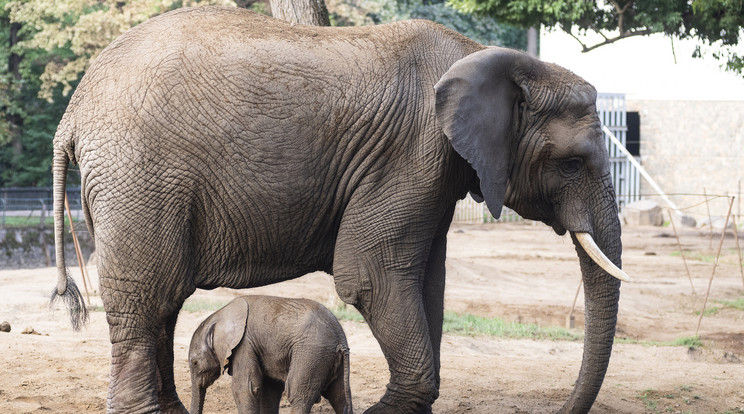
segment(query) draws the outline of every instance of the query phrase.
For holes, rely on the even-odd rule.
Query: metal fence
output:
[[[19,220],[25,224],[40,223],[41,219],[51,220],[53,205],[53,192],[52,188],[44,187],[26,187],[24,188],[0,188],[0,227],[5,227],[11,223],[19,223]],[[79,212],[81,208],[80,187],[75,188],[67,188],[66,190],[70,208],[73,212]]]
[[[607,135],[603,133],[605,143],[609,154],[610,168],[613,179],[613,183],[620,212],[626,205],[641,199],[640,188],[640,173],[623,154]],[[625,94],[614,94],[600,93],[597,99],[597,109],[601,123],[605,126],[616,136],[623,146],[626,146],[627,123],[625,98]]]
[[[488,209],[485,202],[479,203],[472,199],[472,197],[468,194],[465,199],[458,201],[455,211],[453,222],[458,223],[468,223],[473,224],[478,223],[501,222],[512,222],[521,221],[522,219],[517,213],[505,206],[502,209],[501,215],[498,220],[494,218]]]

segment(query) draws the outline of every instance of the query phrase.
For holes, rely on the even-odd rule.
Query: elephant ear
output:
[[[515,124],[520,99],[529,98],[528,90],[515,83],[517,69],[530,58],[520,52],[499,48],[488,48],[467,56],[454,63],[435,86],[436,101],[435,106],[436,120],[456,151],[474,167],[480,181],[480,189],[490,211],[497,219],[500,215],[506,192],[509,173],[510,132]]]
[[[219,316],[213,327],[213,334],[206,337],[208,338],[212,337],[212,347],[223,371],[228,368],[233,352],[243,339],[245,332],[248,314],[248,303],[240,297],[231,302],[219,311]]]

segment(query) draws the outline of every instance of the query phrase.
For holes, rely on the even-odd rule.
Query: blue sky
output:
[[[556,63],[569,69],[594,84],[599,92],[618,93],[625,93],[628,99],[689,100],[744,100],[744,77],[720,69],[720,63],[709,55],[702,59],[691,58],[697,42],[674,40],[674,55],[670,38],[662,35],[644,36],[624,39],[610,45],[606,45],[587,53],[581,53],[581,47],[577,41],[560,30],[547,31],[543,29],[541,36],[541,60]],[[589,45],[596,43],[595,38],[583,37]]]

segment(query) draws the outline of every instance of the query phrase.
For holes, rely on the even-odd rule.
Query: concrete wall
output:
[[[743,214],[744,204],[738,196],[744,179],[744,101],[687,101],[627,100],[627,110],[640,112],[641,163],[662,189],[667,194],[703,194],[704,189],[710,194],[724,195],[728,193],[737,196],[733,209],[733,214]],[[670,199],[681,208],[690,207],[685,211],[699,221],[708,218],[705,204],[694,206],[704,201],[704,197],[691,195],[672,195]],[[729,203],[724,198],[710,202],[711,215],[725,216]],[[656,193],[643,179],[640,193],[647,195]],[[659,197],[648,198],[658,200],[663,206],[663,201]]]

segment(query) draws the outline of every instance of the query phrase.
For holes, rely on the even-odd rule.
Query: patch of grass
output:
[[[40,224],[40,216],[5,216],[4,220],[0,217],[2,226],[6,228],[37,228]],[[45,217],[44,226],[47,228],[53,228],[54,220],[52,216]],[[74,221],[74,226],[85,226],[85,221]],[[65,224],[66,228],[69,228],[69,219],[65,216]]]
[[[716,255],[708,251],[685,251],[685,256],[686,260],[691,260],[700,261],[706,263],[714,263]],[[728,264],[739,265],[737,253],[736,249],[723,249],[720,254],[719,263],[724,263]],[[681,255],[679,251],[672,251],[670,254],[671,256],[680,257]],[[735,261],[729,258],[728,260],[723,260],[724,256],[737,256]]]
[[[499,318],[489,318],[468,314],[460,314],[450,311],[445,311],[444,315],[443,332],[455,335],[469,336],[478,335],[484,335],[500,337],[515,338],[549,339],[574,341],[582,339],[583,335],[577,334],[565,329],[557,327],[542,327],[536,324],[526,324],[515,322],[507,322]]]
[[[722,300],[713,300],[713,302],[724,306],[713,306],[706,308],[702,315],[706,316],[711,316],[716,314],[720,311],[724,309],[733,309],[740,310],[744,311],[744,298],[740,298],[735,300],[730,301]],[[700,315],[700,311],[696,311],[695,314]]]
[[[328,309],[335,315],[338,320],[342,321],[365,322],[361,314],[352,306],[341,304],[333,308]]]
[[[226,305],[230,301],[220,300],[204,299],[200,299],[188,298],[184,303],[181,310],[188,312],[194,313],[204,311],[214,311],[218,310]]]
[[[648,346],[676,346],[697,347],[701,347],[704,345],[699,337],[681,337],[671,341],[650,341],[616,337],[614,341],[615,344],[634,344]]]
[[[658,413],[658,393],[652,389],[646,389],[637,395],[636,398],[642,401],[644,405],[647,412]]]
[[[724,305],[724,307],[729,308],[731,308],[744,311],[744,298],[740,298],[732,301],[716,300],[713,301],[716,303]]]

